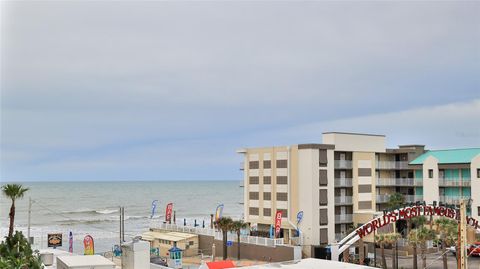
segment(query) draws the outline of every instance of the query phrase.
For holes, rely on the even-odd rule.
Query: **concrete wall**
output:
[[[386,152],[385,136],[381,135],[372,135],[345,133],[324,133],[322,136],[322,143],[335,145],[335,151],[348,151],[371,152]]]
[[[285,261],[289,261],[294,259],[294,247],[290,246],[284,246],[270,247],[248,244],[241,243],[241,258],[255,260],[276,262]],[[212,245],[214,241],[212,236],[199,235],[199,243],[200,247],[205,255],[211,255]],[[227,252],[229,259],[237,259],[237,243],[233,241],[233,246],[229,247]],[[223,243],[221,240],[215,240],[216,257],[222,257],[223,253],[222,247]]]
[[[430,155],[423,163],[423,194],[424,200],[427,204],[431,204],[435,201],[439,201],[439,179],[438,160]],[[429,171],[431,168],[433,171],[433,178],[429,178]]]
[[[473,200],[472,205],[472,217],[479,219],[480,215],[480,212],[478,212],[478,207],[480,207],[480,179],[477,175],[477,171],[480,167],[480,155],[479,155],[472,159],[470,166],[471,172],[471,195]]]

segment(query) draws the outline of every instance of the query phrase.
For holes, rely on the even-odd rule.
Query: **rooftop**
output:
[[[458,149],[438,150],[431,150],[426,152],[409,163],[413,165],[423,164],[426,159],[431,156],[437,159],[439,164],[461,164],[470,163],[476,156],[480,154],[480,148],[466,148],[462,149]]]

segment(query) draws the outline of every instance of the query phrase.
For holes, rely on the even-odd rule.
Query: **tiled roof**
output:
[[[480,154],[480,148],[466,148],[462,149],[438,150],[432,150],[425,153],[421,155],[409,163],[414,165],[419,164],[423,164],[426,159],[431,156],[437,159],[439,164],[447,164],[466,163],[470,163],[473,158]]]

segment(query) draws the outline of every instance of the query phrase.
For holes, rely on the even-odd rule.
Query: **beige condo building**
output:
[[[327,132],[322,135],[322,144],[300,144],[288,146],[280,146],[242,149],[237,152],[244,154],[244,161],[241,168],[244,172],[244,211],[245,221],[251,223],[257,230],[260,235],[268,236],[270,228],[273,223],[276,210],[282,211],[282,228],[280,236],[288,242],[301,244],[305,255],[312,257],[324,257],[328,245],[337,242],[355,227],[369,221],[382,210],[386,208],[389,197],[392,193],[398,192],[404,195],[406,202],[423,201],[423,196],[429,200],[442,201],[438,191],[423,190],[423,173],[417,171],[427,169],[426,174],[430,171],[420,163],[411,166],[410,163],[427,153],[423,145],[402,145],[394,149],[386,148],[385,135],[333,132]],[[303,219],[297,225],[297,214],[303,210]],[[479,162],[470,167],[475,172]],[[429,165],[433,162],[431,157],[426,159]],[[296,236],[297,227],[301,231],[300,236]]]

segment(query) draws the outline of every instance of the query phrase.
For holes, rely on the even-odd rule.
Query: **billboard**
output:
[[[47,241],[48,247],[54,247],[52,248],[61,247],[62,245],[62,233],[54,233],[52,234],[48,234],[47,237]]]

